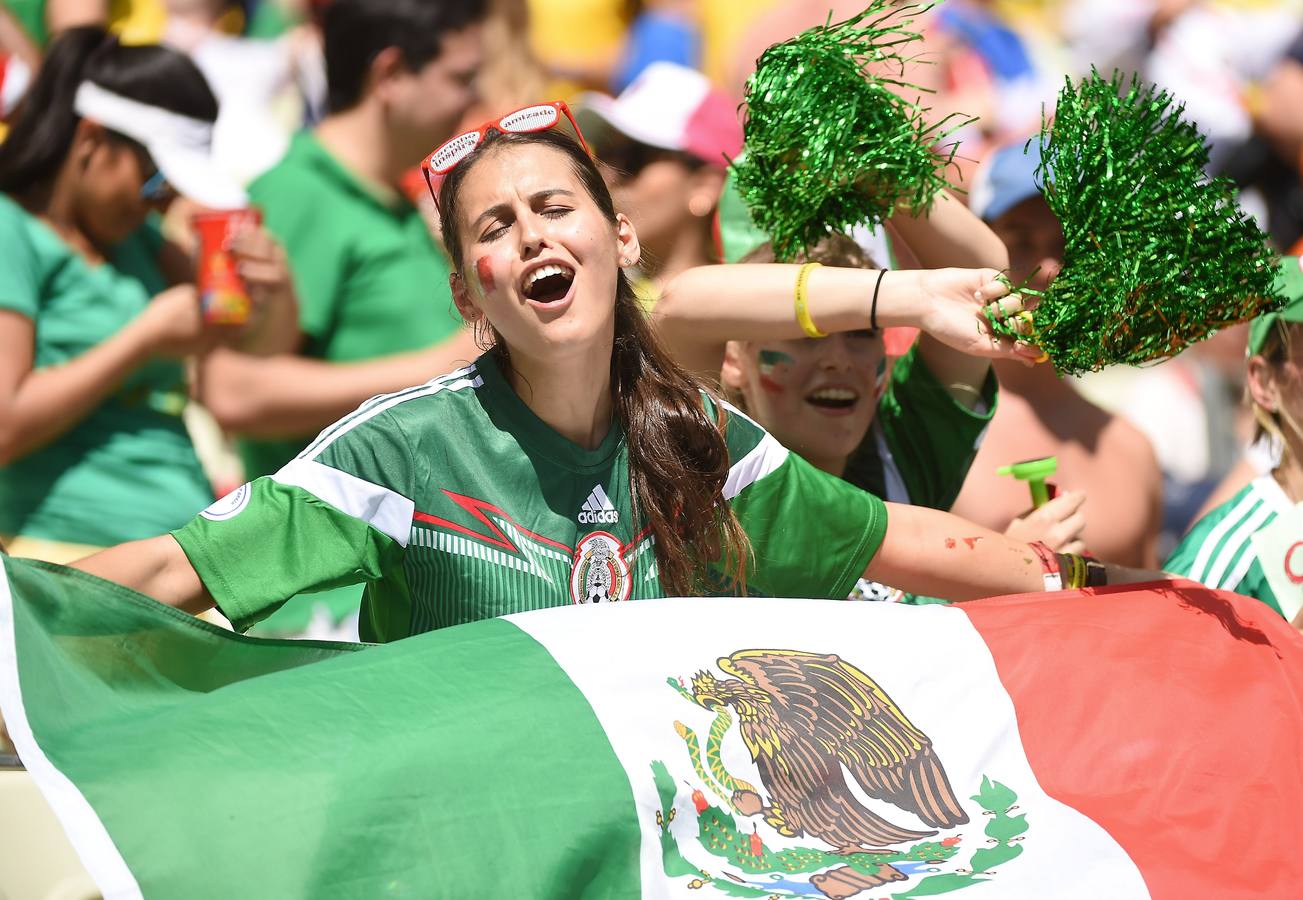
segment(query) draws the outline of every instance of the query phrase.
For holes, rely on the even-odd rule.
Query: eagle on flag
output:
[[[738,716],[741,735],[771,800],[760,808],[767,822],[785,837],[807,834],[822,839],[844,854],[867,852],[933,835],[937,831],[915,831],[892,824],[865,807],[847,785],[843,765],[867,795],[913,813],[934,829],[951,828],[969,821],[927,736],[910,722],[888,695],[865,673],[838,657],[791,650],[743,650],[716,661],[721,670],[737,678],[719,679],[704,670],[692,678],[692,699],[707,710],[730,706]]]

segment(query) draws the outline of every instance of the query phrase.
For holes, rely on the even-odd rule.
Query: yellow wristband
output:
[[[805,334],[812,338],[821,338],[828,337],[826,333],[819,330],[812,320],[808,308],[807,284],[810,271],[822,264],[818,263],[807,263],[801,266],[797,276],[795,291],[795,312],[797,323]]]
[[[1085,559],[1081,556],[1077,554],[1064,554],[1071,564],[1071,570],[1068,580],[1068,585],[1070,589],[1078,589],[1087,586],[1087,581],[1088,569]]]

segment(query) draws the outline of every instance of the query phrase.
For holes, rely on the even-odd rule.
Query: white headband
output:
[[[206,153],[211,146],[213,128],[211,123],[127,98],[109,91],[89,81],[79,84],[74,101],[74,110],[78,115],[90,119],[147,147],[160,143],[181,146]]]

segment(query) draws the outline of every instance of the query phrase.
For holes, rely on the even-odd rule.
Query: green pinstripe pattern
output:
[[[1266,578],[1251,539],[1254,534],[1270,526],[1287,505],[1279,488],[1268,475],[1254,481],[1194,525],[1165,564],[1165,570],[1212,587],[1258,598],[1279,612],[1279,604]]]

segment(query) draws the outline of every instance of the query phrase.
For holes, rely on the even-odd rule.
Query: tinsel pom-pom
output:
[[[1136,365],[1169,358],[1220,329],[1250,319],[1280,305],[1273,286],[1274,259],[1265,235],[1237,205],[1232,182],[1205,176],[1208,148],[1196,125],[1182,118],[1183,109],[1170,95],[1117,73],[1107,80],[1094,70],[1076,86],[1069,80],[1059,94],[1053,123],[1045,123],[1039,137],[1041,160],[1036,175],[1049,206],[1062,224],[1065,240],[1063,266],[1034,311],[1031,340],[1045,350],[1059,373],[1074,375],[1116,364]],[[997,332],[1016,337],[1011,324],[996,324]]]
[[[922,37],[909,28],[915,15],[928,7],[876,0],[863,12],[843,22],[817,26],[788,41],[769,47],[761,56],[745,90],[745,155],[734,163],[736,185],[758,226],[770,235],[775,254],[781,262],[810,247],[831,230],[843,231],[859,223],[877,224],[888,218],[902,201],[914,210],[928,210],[934,197],[947,183],[943,172],[953,159],[957,144],[940,151],[933,147],[972,119],[956,116],[928,125],[923,107],[904,97],[924,90],[902,80],[908,58],[901,51]]]

